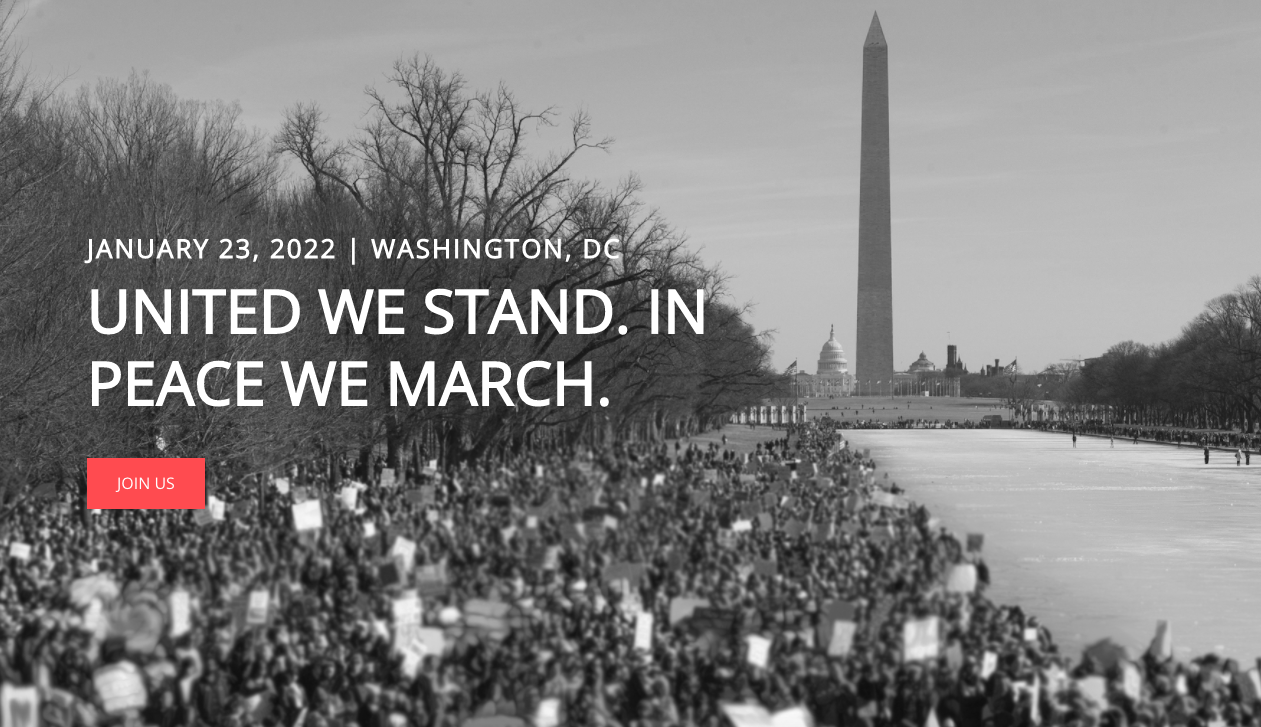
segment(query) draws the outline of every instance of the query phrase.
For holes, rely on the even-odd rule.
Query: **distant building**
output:
[[[814,397],[849,396],[853,393],[853,376],[848,369],[848,363],[841,345],[835,338],[833,325],[828,340],[824,342],[817,363],[816,374],[812,375],[806,373],[796,374],[795,381],[799,396]]]
[[[994,366],[984,366],[983,375],[990,376],[997,376],[1007,374],[1015,374],[1019,373],[1018,363],[1016,359],[1006,366],[1002,366],[999,359],[995,359]]]
[[[915,374],[933,371],[937,370],[936,365],[927,359],[925,353],[921,352],[918,359],[907,368],[907,373]]]
[[[917,360],[912,363],[905,372],[897,372],[893,378],[893,394],[899,396],[958,396],[960,391],[958,377],[950,375],[951,371],[938,369],[935,363],[928,359],[925,353],[921,352]],[[955,347],[951,346],[948,350],[948,362],[952,359]]]

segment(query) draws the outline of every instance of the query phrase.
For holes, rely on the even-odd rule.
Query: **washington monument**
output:
[[[893,353],[890,181],[887,45],[877,15],[873,17],[863,48],[863,80],[862,89],[858,283],[855,379],[859,387],[878,390],[889,388],[894,372]]]

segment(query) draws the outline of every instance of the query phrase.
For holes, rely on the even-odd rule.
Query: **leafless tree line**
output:
[[[570,173],[574,157],[607,149],[611,141],[593,136],[590,119],[580,113],[561,123],[555,110],[529,111],[506,89],[470,92],[462,78],[419,56],[397,62],[384,88],[368,91],[368,122],[351,139],[330,139],[318,104],[297,104],[273,136],[246,129],[235,105],[184,100],[143,73],[66,93],[37,88],[24,78],[12,48],[0,46],[0,449],[10,481],[81,472],[86,457],[151,455],[159,435],[172,453],[265,467],[316,447],[334,452],[386,444],[393,461],[423,431],[447,457],[469,458],[527,445],[545,431],[550,440],[617,431],[653,432],[675,419],[711,420],[763,398],[779,380],[770,368],[768,339],[748,325],[744,309],[730,302],[723,274],[691,251],[682,235],[640,200],[640,183],[631,175],[612,189]],[[434,287],[512,290],[520,302],[538,288],[557,306],[563,289],[598,288],[613,300],[614,320],[603,335],[521,335],[508,325],[494,335],[329,335],[316,321],[316,290],[403,288],[411,302],[401,322],[411,333],[435,322],[417,302]],[[363,254],[353,267],[343,250],[335,260],[257,261],[190,260],[81,263],[88,238],[248,237],[258,253],[271,238],[503,238],[620,239],[620,258],[382,261]],[[289,289],[304,302],[304,324],[287,336],[97,334],[91,327],[88,290],[100,289],[108,301],[121,289],[195,288]],[[608,408],[471,407],[457,401],[444,408],[388,406],[388,361],[416,371],[427,360],[444,372],[453,362],[502,361],[515,368],[528,361],[593,362],[596,393],[612,400]],[[128,407],[120,396],[91,407],[89,365],[92,360],[178,362],[194,369],[209,360],[266,360],[262,408],[187,406],[180,400],[161,407]],[[280,361],[362,360],[369,362],[370,407],[290,407],[278,366]],[[649,335],[651,290],[698,290],[706,289],[705,334]],[[540,399],[555,390],[554,369],[530,380]],[[526,142],[565,139],[553,153],[533,155]],[[478,319],[490,320],[498,294],[480,300]],[[455,331],[464,331],[464,306],[454,306]],[[219,392],[230,392],[234,380],[211,379]],[[281,173],[286,161],[296,162],[297,178]],[[476,388],[481,369],[468,366]]]
[[[1232,291],[1209,302],[1202,313],[1188,324],[1177,339],[1158,345],[1143,345],[1129,340],[1115,345],[1099,358],[1087,360],[1067,391],[1070,403],[1106,405],[1113,407],[1115,419],[1143,424],[1234,429],[1255,432],[1261,419],[1261,276],[1255,276]]]

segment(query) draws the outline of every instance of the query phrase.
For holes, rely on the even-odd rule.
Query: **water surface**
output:
[[[982,532],[985,536],[984,556],[991,572],[990,598],[1038,614],[1064,649],[1076,656],[1079,647],[1106,636],[1141,651],[1149,644],[1158,618],[1171,621],[1176,651],[1182,659],[1212,650],[1249,661],[1261,654],[1261,457],[1254,456],[1252,467],[1236,467],[1233,455],[1215,451],[1205,467],[1201,450],[1131,442],[1081,437],[1075,449],[1068,435],[1006,430],[857,430],[845,433],[853,446],[870,448],[878,466],[955,532]]]

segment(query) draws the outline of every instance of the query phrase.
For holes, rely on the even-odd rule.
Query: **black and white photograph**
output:
[[[848,3],[312,0],[0,0],[0,727],[1261,727],[1261,115],[1261,5],[1244,2]]]

